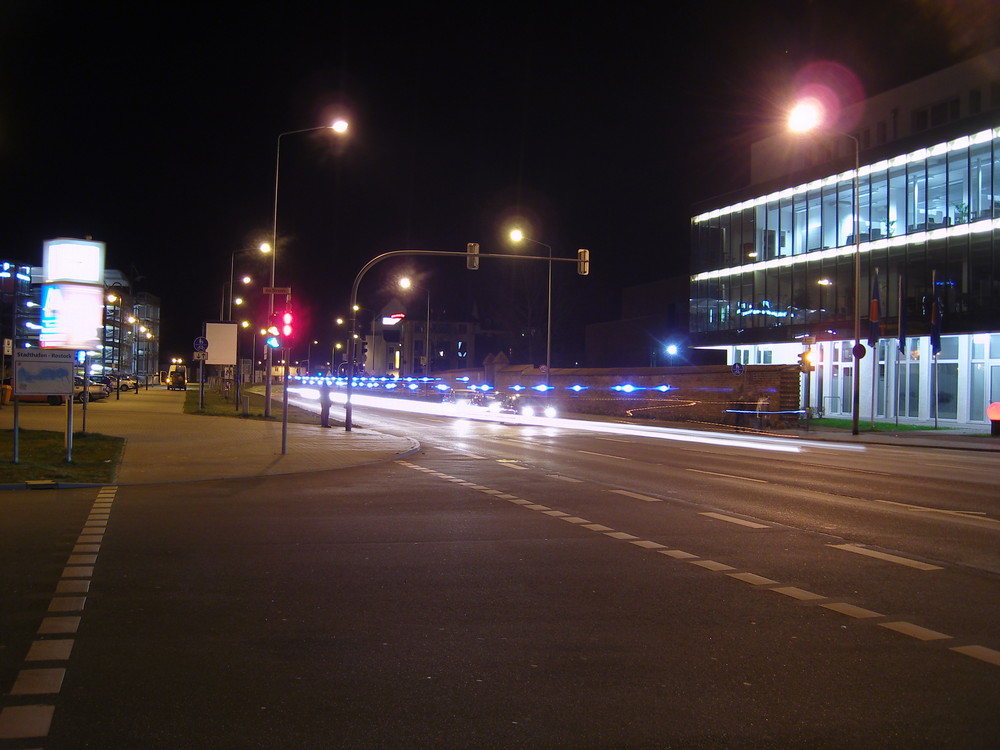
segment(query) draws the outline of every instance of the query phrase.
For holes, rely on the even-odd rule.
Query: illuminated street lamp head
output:
[[[510,230],[509,236],[512,241],[516,243],[521,242],[524,238],[524,234],[522,230],[518,228]]]
[[[345,133],[349,128],[349,124],[346,120],[338,119],[331,124],[330,129],[339,134]]]
[[[272,248],[270,244],[265,242],[266,243],[261,243],[259,247],[259,251],[266,254],[272,252]]]
[[[398,280],[398,284],[400,288],[406,289],[410,289],[412,285],[411,281],[408,277],[404,277]]]
[[[796,133],[805,133],[820,127],[824,122],[826,114],[826,109],[821,101],[814,97],[808,97],[798,101],[789,112],[788,123],[789,130]]]

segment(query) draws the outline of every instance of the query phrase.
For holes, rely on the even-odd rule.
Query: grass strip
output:
[[[84,433],[74,433],[71,453],[72,461],[66,462],[65,432],[20,429],[19,434],[19,463],[13,463],[13,430],[0,430],[0,484],[15,484],[30,481],[52,481],[64,483],[107,484],[114,481],[125,443],[124,438],[108,436],[90,432]]]

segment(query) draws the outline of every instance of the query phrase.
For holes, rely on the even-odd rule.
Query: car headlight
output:
[[[554,418],[557,414],[557,410],[553,406],[549,406],[545,408],[544,413],[545,417],[550,418]]]

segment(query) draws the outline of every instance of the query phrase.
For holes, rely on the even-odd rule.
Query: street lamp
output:
[[[300,134],[325,130],[330,130],[341,135],[347,132],[349,125],[346,120],[338,119],[330,125],[296,130],[280,133],[277,138],[275,168],[272,232],[271,245],[261,245],[261,251],[271,253],[270,286],[273,290],[275,284],[275,277],[277,242],[277,227],[281,140],[284,136]],[[271,348],[267,347],[266,360],[267,375],[265,385],[265,417],[269,418],[271,411],[271,378],[272,356]],[[274,294],[270,293],[268,297],[268,322],[274,314]]]
[[[852,410],[852,435],[859,435],[860,387],[860,364],[866,350],[860,339],[860,255],[861,233],[859,183],[860,157],[860,143],[857,137],[846,132],[829,130],[826,126],[825,120],[826,108],[818,98],[808,97],[796,103],[788,115],[788,129],[794,133],[807,133],[819,129],[834,135],[839,135],[850,139],[854,146],[853,197],[854,228],[853,233],[855,249],[854,254],[854,335],[855,343],[853,349],[854,362]]]
[[[553,251],[550,245],[526,237],[521,229],[515,228],[509,234],[510,238],[514,243],[527,242],[546,248],[548,252],[547,298],[546,348],[545,382],[547,389],[550,384],[551,360],[551,332],[552,310],[552,259]]]
[[[430,320],[431,311],[430,292],[429,288],[425,287],[426,297],[426,316],[424,334],[424,349],[425,361],[423,370],[423,374],[425,383],[425,392],[429,387],[429,379],[431,360],[431,343]],[[400,287],[407,290],[413,287],[412,281],[405,277],[400,279],[398,283]]]

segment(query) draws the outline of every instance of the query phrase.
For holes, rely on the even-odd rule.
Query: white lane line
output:
[[[582,450],[577,450],[576,452],[584,454],[620,460],[625,461],[631,461],[632,459],[624,457],[601,453]]]
[[[853,544],[830,544],[828,546],[845,551],[905,566],[924,571],[939,570],[943,569],[942,567],[903,557],[869,549]]]
[[[80,625],[81,617],[77,616],[69,617],[47,617],[43,619],[37,631],[38,635],[65,634],[71,634],[76,633]]]
[[[754,585],[776,585],[780,582],[752,573],[746,572],[741,572],[739,573],[728,573],[729,576],[735,579]]]
[[[746,520],[712,512],[703,512],[698,514],[711,518],[751,528],[758,529],[770,528],[769,526]]]
[[[1000,652],[986,647],[975,645],[952,648],[950,650],[972,657],[996,666],[1000,666]]]
[[[693,559],[699,556],[676,549],[666,549],[664,550],[660,550],[659,553],[675,559]]]
[[[83,596],[57,596],[51,600],[47,611],[52,613],[59,612],[78,612],[83,610],[87,597]]]
[[[633,441],[623,439],[604,437],[596,437],[597,440],[600,440],[621,443],[630,443]]]
[[[498,463],[503,466],[514,469],[523,470],[527,470],[528,467],[522,466],[512,462],[510,460],[498,459]]]
[[[639,538],[635,536],[624,532],[616,532],[612,531],[605,534],[610,537],[621,540],[635,540]]]
[[[762,483],[768,483],[767,480],[763,480],[759,479],[716,472],[701,470],[690,468],[686,468],[686,471],[715,476],[743,481]]]
[[[603,532],[612,531],[611,527],[608,527],[601,524],[593,523],[591,524],[584,524],[582,527],[590,530]]]
[[[608,490],[612,493],[648,502],[662,502],[661,499],[625,490]]]
[[[576,524],[587,524],[591,522],[583,518],[572,516],[567,517],[562,517],[561,520],[571,523]]]
[[[898,622],[878,623],[880,626],[911,637],[924,641],[934,640],[951,639],[951,636],[944,634],[904,621]]]
[[[48,640],[38,640],[33,642],[24,661],[64,661],[69,659],[75,641],[71,639],[50,639]]]
[[[60,692],[65,673],[65,668],[33,668],[20,671],[11,690],[10,695],[32,695],[55,694]]]
[[[20,739],[44,737],[48,735],[55,707],[50,705],[30,705],[26,706],[12,706],[3,708],[0,712],[0,739]]]
[[[631,542],[631,543],[639,547],[646,549],[650,549],[659,550],[666,549],[666,546],[659,543],[647,540],[639,540]]]
[[[874,618],[883,617],[884,615],[861,607],[842,602],[831,602],[822,604],[820,606],[839,613],[858,619]]]
[[[89,593],[90,581],[86,579],[75,579],[73,580],[63,580],[58,582],[55,593],[60,594],[84,594]]]
[[[554,479],[561,481],[572,483],[583,483],[584,480],[568,477],[556,474],[549,474],[548,477]]]
[[[827,597],[796,587],[789,586],[770,589],[770,590],[801,601],[807,601],[827,598]]]
[[[991,523],[1000,523],[1000,519],[987,517],[985,511],[967,511],[936,508],[915,505],[907,503],[903,503],[881,499],[876,499],[875,502],[901,507],[912,512],[935,513],[953,516]]]
[[[731,571],[735,569],[731,566],[711,560],[697,559],[689,561],[693,564],[714,571]]]
[[[530,503],[530,501],[525,501],[523,507],[530,510],[541,511],[546,511],[551,509],[547,506],[536,504]]]

